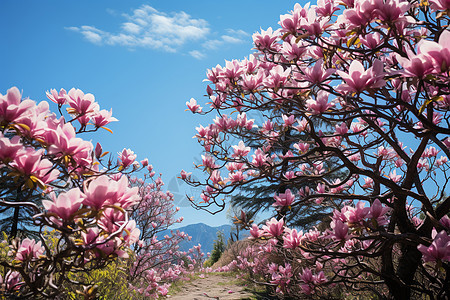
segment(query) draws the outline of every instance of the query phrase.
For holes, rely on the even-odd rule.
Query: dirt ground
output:
[[[253,294],[245,290],[245,286],[239,286],[235,278],[218,274],[207,274],[204,278],[200,278],[184,283],[179,292],[170,296],[169,299],[174,300],[204,300],[213,299],[220,300],[231,299],[235,300],[240,299],[256,299]]]

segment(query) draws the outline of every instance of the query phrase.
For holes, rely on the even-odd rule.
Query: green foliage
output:
[[[86,270],[72,271],[68,277],[75,282],[82,282],[82,285],[71,283],[65,283],[62,287],[66,292],[66,299],[109,299],[113,300],[140,299],[128,286],[129,266],[131,259],[126,259],[116,258],[115,260],[106,265],[102,268],[89,270],[90,265],[86,264]],[[56,252],[56,248],[59,240],[59,233],[55,230],[50,231],[44,231],[44,236],[49,252]],[[3,260],[5,252],[7,256],[8,249],[4,250],[3,244],[0,248],[0,254]],[[91,297],[87,297],[89,293]]]
[[[209,267],[211,266],[219,260],[222,254],[225,250],[225,243],[224,234],[222,231],[218,231],[217,234],[217,239],[214,241],[212,253],[211,253],[210,257],[204,264],[205,267]]]
[[[112,262],[108,264],[102,269],[97,269],[87,272],[73,273],[72,278],[86,283],[88,287],[92,287],[93,299],[105,300],[107,299],[116,300],[137,299],[141,299],[134,291],[129,288],[128,281],[128,273],[129,275],[128,266],[129,260],[117,258]],[[81,294],[80,291],[80,286],[68,284],[65,287],[68,292],[68,299],[80,299]]]

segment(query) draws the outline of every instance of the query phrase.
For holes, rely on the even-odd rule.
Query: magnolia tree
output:
[[[131,178],[132,185],[138,187],[140,199],[138,204],[134,206],[131,212],[131,218],[136,221],[141,232],[140,240],[134,247],[135,258],[130,270],[129,282],[138,293],[148,297],[156,298],[160,295],[166,295],[171,283],[186,276],[190,272],[199,270],[202,264],[203,256],[200,246],[195,246],[187,252],[179,251],[179,243],[191,238],[185,233],[178,230],[167,232],[172,225],[182,221],[182,217],[175,219],[175,215],[180,209],[173,204],[174,199],[171,193],[162,189],[164,184],[160,176],[153,180],[154,173],[150,164],[148,168],[150,173],[142,179]],[[151,183],[146,183],[147,179],[151,179]]]
[[[103,128],[109,131],[105,126],[116,119],[111,116],[111,111],[100,110],[93,95],[74,89],[48,92],[47,97],[58,105],[59,118],[49,110],[49,104],[44,101],[39,103],[23,98],[17,88],[10,88],[5,96],[0,94],[0,207],[2,215],[9,218],[3,229],[7,237],[1,244],[0,274],[0,294],[7,297],[55,298],[66,291],[69,285],[88,286],[82,292],[87,300],[96,297],[92,282],[85,281],[88,271],[102,268],[111,261],[121,258],[137,259],[131,277],[136,276],[137,265],[143,261],[138,259],[153,246],[165,245],[165,260],[158,258],[159,263],[171,262],[167,256],[185,234],[166,239],[168,244],[157,240],[155,235],[149,238],[149,227],[155,232],[174,223],[173,215],[176,211],[170,203],[171,195],[161,191],[162,182],[159,177],[149,186],[136,179],[129,179],[131,174],[146,170],[145,179],[153,178],[154,173],[146,158],[139,164],[134,153],[127,148],[118,154],[118,158],[107,157],[100,144],[94,145],[78,136]],[[167,268],[158,270],[157,277],[168,278]],[[62,110],[66,106],[67,113]],[[142,233],[136,226],[142,228]]]
[[[254,238],[270,240],[267,251],[282,253],[283,261],[278,266],[265,266],[265,273],[277,277],[283,268],[284,283],[281,292],[294,295],[299,292],[320,296],[332,287],[350,290],[371,290],[381,296],[405,299],[425,294],[434,299],[448,297],[450,272],[450,222],[448,217],[450,202],[448,195],[450,142],[450,32],[447,28],[450,21],[450,5],[448,1],[346,0],[341,1],[319,0],[317,5],[295,5],[294,10],[280,17],[280,28],[264,30],[253,35],[256,53],[241,61],[235,60],[208,70],[210,108],[204,109],[193,99],[186,104],[193,113],[217,115],[210,125],[197,127],[197,140],[205,150],[200,167],[207,176],[206,181],[195,181],[183,170],[182,175],[190,185],[203,187],[202,199],[194,204],[204,208],[220,210],[224,207],[223,197],[256,182],[278,183],[286,189],[274,195],[273,205],[278,215],[261,228],[254,224],[251,233]],[[306,206],[312,203],[325,206],[332,212],[332,218],[323,222],[330,228],[303,233],[284,225],[285,217],[298,206]],[[246,141],[256,141],[262,146],[253,150]],[[300,140],[294,132],[303,134]],[[267,284],[280,285],[275,281]]]

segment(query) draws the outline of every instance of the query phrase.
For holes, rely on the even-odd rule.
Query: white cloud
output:
[[[138,25],[134,23],[130,22],[127,22],[122,24],[122,27],[124,31],[129,33],[132,34],[139,34],[142,28]]]
[[[186,51],[189,55],[197,59],[202,59],[207,56],[205,52],[219,49],[228,44],[244,43],[248,38],[249,34],[240,29],[226,29],[224,35],[216,34],[214,39],[207,39],[210,34],[210,25],[205,19],[196,19],[192,17],[184,11],[167,13],[158,11],[158,10],[148,5],[144,5],[132,11],[131,14],[120,14],[116,11],[111,9],[107,9],[108,13],[117,17],[121,17],[125,20],[118,26],[119,30],[115,32],[102,30],[93,26],[85,25],[77,27],[66,27],[65,29],[79,33],[88,41],[95,44],[100,45],[122,46],[131,49],[135,49],[140,47],[145,48],[156,49],[168,52],[177,52],[184,46],[192,42],[200,41],[203,51],[196,50]]]
[[[210,50],[215,50],[219,48],[223,43],[223,41],[221,40],[208,40],[202,44],[203,48]]]
[[[227,35],[223,35],[222,38],[223,41],[227,43],[239,43],[243,42],[243,40],[239,38]]]
[[[197,50],[193,50],[189,52],[190,55],[195,58],[200,60],[204,58],[205,56],[205,54]]]
[[[225,31],[227,31],[229,35],[233,35],[238,36],[242,38],[242,37],[251,36],[248,33],[240,29],[238,30],[228,29]]]
[[[222,35],[220,39],[213,39],[205,41],[202,45],[204,49],[212,50],[216,50],[222,47],[226,44],[231,44],[244,43],[249,35],[249,34],[242,30],[238,30],[228,29],[225,31],[229,34],[225,35]]]
[[[89,41],[96,44],[101,44],[102,40],[102,36],[95,32],[89,31],[82,31],[83,36]]]
[[[185,12],[173,12],[169,14],[159,11],[148,5],[143,5],[131,13],[133,14],[121,14],[127,20],[121,24],[119,32],[109,32],[101,30],[93,26],[65,27],[69,30],[81,33],[85,39],[92,43],[123,46],[131,48],[143,47],[155,49],[159,49],[170,52],[175,52],[180,47],[189,42],[200,40],[206,38],[210,31],[208,22],[202,19],[195,19]]]

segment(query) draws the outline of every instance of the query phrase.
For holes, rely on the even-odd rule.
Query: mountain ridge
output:
[[[179,250],[183,251],[187,251],[194,246],[200,244],[202,245],[201,250],[206,254],[212,251],[214,242],[217,238],[217,232],[222,231],[224,235],[225,244],[230,237],[231,225],[225,224],[214,227],[208,225],[200,222],[195,224],[190,224],[180,227],[163,231],[158,235],[162,236],[166,235],[170,235],[171,231],[175,232],[178,230],[187,234],[193,238],[190,241],[186,240],[181,242],[179,245],[180,246]]]

